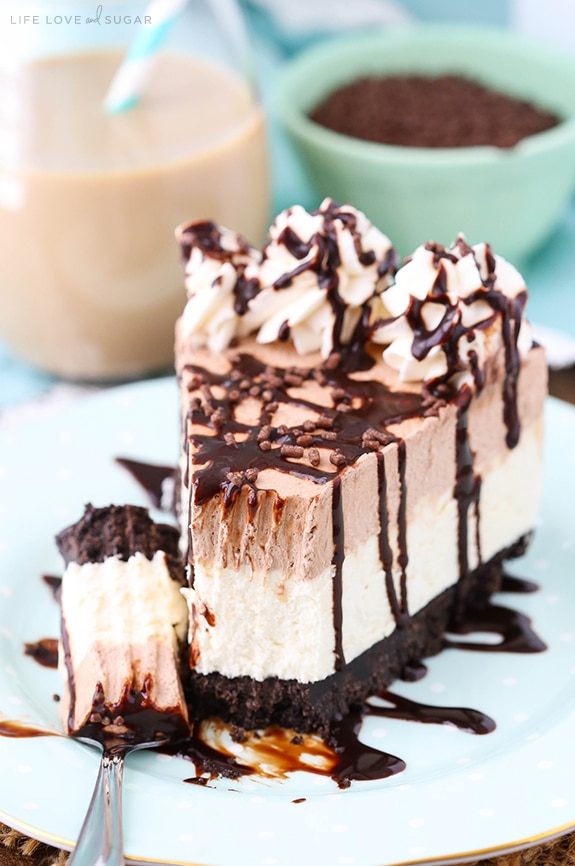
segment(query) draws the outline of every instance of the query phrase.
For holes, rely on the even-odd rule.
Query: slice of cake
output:
[[[105,741],[113,737],[137,742],[185,736],[189,732],[188,713],[180,679],[182,654],[187,641],[187,609],[181,591],[184,571],[178,549],[179,533],[174,527],[152,522],[146,509],[133,506],[115,506],[96,508],[89,505],[80,521],[58,534],[57,545],[66,563],[61,588],[62,635],[59,659],[65,672],[66,687],[59,707],[62,720],[68,733]]]
[[[542,415],[547,383],[544,352],[532,344],[524,312],[527,294],[520,274],[485,244],[471,247],[460,237],[450,249],[426,243],[397,271],[391,242],[350,206],[339,207],[329,200],[311,214],[296,206],[277,217],[261,254],[231,232],[206,221],[179,228],[189,301],[178,325],[176,355],[182,406],[182,528],[187,547],[191,685],[194,705],[249,729],[273,723],[323,732],[354,703],[382,690],[412,661],[440,651],[445,630],[466,607],[483,604],[500,584],[503,559],[522,552],[537,514],[542,474]]]

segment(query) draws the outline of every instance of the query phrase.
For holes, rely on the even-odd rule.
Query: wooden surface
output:
[[[64,866],[67,858],[66,853],[29,839],[14,831],[0,824],[0,866]],[[558,839],[511,854],[477,861],[473,866],[575,866],[575,831]],[[567,370],[551,372],[549,390],[552,395],[575,405],[575,366]],[[318,864],[318,866],[331,866],[331,864]]]

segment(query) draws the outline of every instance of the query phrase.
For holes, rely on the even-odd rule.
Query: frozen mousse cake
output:
[[[66,687],[59,705],[62,720],[68,733],[105,741],[114,738],[142,741],[185,736],[189,732],[188,713],[180,678],[182,654],[187,642],[187,608],[181,592],[184,571],[178,549],[179,533],[174,527],[153,522],[146,509],[134,506],[113,506],[97,508],[88,505],[80,521],[59,533],[57,544],[66,564],[61,586],[62,636],[60,648],[60,661],[65,674]]]
[[[177,328],[176,358],[182,405],[181,512],[183,546],[187,560],[191,696],[202,715],[216,714],[248,729],[276,723],[300,730],[324,731],[354,703],[382,690],[413,661],[440,651],[447,626],[455,628],[464,610],[484,604],[500,584],[504,559],[523,552],[538,510],[542,472],[543,405],[546,393],[546,365],[542,349],[533,344],[525,314],[527,291],[518,271],[483,243],[470,247],[462,236],[449,248],[427,242],[399,268],[391,242],[359,211],[327,200],[313,213],[295,205],[277,217],[264,250],[256,250],[232,231],[206,221],[179,227],[188,301]]]

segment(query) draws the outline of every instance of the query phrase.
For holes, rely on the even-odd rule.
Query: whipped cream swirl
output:
[[[371,224],[365,215],[349,205],[339,206],[327,198],[316,211],[308,212],[298,204],[281,213],[270,228],[270,240],[261,253],[253,248],[240,236],[211,222],[192,223],[177,229],[185,264],[185,281],[188,299],[182,318],[183,334],[193,349],[205,345],[215,352],[224,350],[234,337],[255,333],[258,341],[264,343],[291,338],[299,355],[319,351],[325,359],[338,348],[367,339],[370,327],[381,314],[378,307],[380,294],[391,282],[396,266],[396,254],[388,238]]]
[[[465,382],[481,387],[482,370],[486,355],[495,352],[503,340],[507,353],[517,352],[522,358],[532,345],[530,327],[524,316],[527,294],[524,281],[518,271],[502,257],[493,254],[488,244],[483,243],[470,247],[461,234],[450,248],[431,243],[419,247],[397,272],[394,283],[381,295],[381,303],[388,316],[374,331],[373,340],[388,344],[383,353],[385,362],[398,371],[400,380],[431,382],[439,379],[448,380],[458,388]]]
[[[372,224],[363,213],[348,205],[340,206],[325,198],[318,210],[308,213],[303,207],[296,205],[280,214],[270,228],[270,241],[264,249],[260,271],[261,291],[250,303],[245,322],[256,332],[258,341],[264,343],[291,337],[299,355],[319,351],[325,359],[334,350],[358,340],[365,339],[378,295],[390,284],[396,265],[396,255],[389,239]]]
[[[243,237],[210,221],[203,221],[184,225],[176,228],[176,236],[181,246],[185,272],[185,283],[188,300],[182,315],[182,328],[184,336],[192,348],[204,346],[215,352],[220,352],[228,346],[233,338],[242,331],[242,321],[250,300],[259,290],[259,268],[261,253],[250,246]]]

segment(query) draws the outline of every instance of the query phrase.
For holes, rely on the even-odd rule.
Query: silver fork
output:
[[[109,740],[104,744],[95,739],[84,737],[77,737],[83,742],[103,749],[97,778],[92,796],[76,845],[68,862],[70,866],[124,866],[125,862],[123,847],[122,808],[122,784],[124,760],[127,754],[136,750],[164,745],[169,739],[164,738],[150,742],[130,742],[120,739]]]

